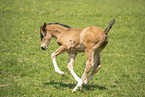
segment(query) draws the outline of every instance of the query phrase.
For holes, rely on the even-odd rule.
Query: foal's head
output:
[[[46,25],[47,27],[46,23],[43,23],[45,24],[40,27],[40,31],[41,43],[41,48],[44,50],[46,50],[49,43],[50,43],[50,38],[51,40],[52,36],[46,29]]]
[[[60,31],[56,31],[60,28],[64,28],[62,29],[67,28],[71,28],[67,25],[58,23],[47,23],[49,24],[43,23],[45,24],[41,26],[40,29],[41,44],[41,48],[44,50],[46,50],[49,43],[50,43],[50,39],[53,37],[58,38],[56,36],[58,35],[55,33]]]

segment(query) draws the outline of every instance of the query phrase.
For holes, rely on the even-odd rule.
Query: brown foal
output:
[[[55,59],[57,55],[62,54],[60,53],[67,52],[69,55],[69,61],[67,67],[70,72],[78,83],[74,89],[72,90],[75,91],[79,88],[81,88],[83,84],[87,84],[90,79],[95,75],[100,68],[101,67],[100,60],[100,52],[104,49],[108,42],[108,39],[107,34],[113,25],[115,21],[115,19],[113,19],[108,26],[105,31],[99,28],[100,27],[93,26],[86,28],[71,28],[68,26],[63,24],[55,23],[47,23],[49,24],[44,23],[44,25],[42,25],[40,29],[41,43],[41,47],[43,50],[47,49],[48,44],[49,44],[52,37],[53,37],[57,38],[57,42],[59,46],[59,47],[55,52],[51,54],[51,58],[56,72],[57,72],[60,74],[65,75],[65,73],[60,70],[57,64]],[[79,78],[76,74],[73,69],[73,64],[77,53],[81,53],[79,52],[85,52],[86,54],[86,65],[85,70],[81,78]],[[88,77],[87,76],[92,67],[93,67],[92,71]]]

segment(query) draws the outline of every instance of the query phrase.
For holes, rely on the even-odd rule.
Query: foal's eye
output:
[[[44,38],[44,35],[42,33],[41,35],[41,40],[45,39]]]

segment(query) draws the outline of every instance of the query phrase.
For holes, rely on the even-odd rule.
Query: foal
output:
[[[100,52],[104,49],[108,42],[108,39],[107,34],[113,25],[115,21],[115,19],[113,19],[108,26],[105,31],[95,26],[93,26],[86,28],[78,28],[80,29],[75,28],[71,28],[68,26],[63,24],[55,23],[47,23],[49,24],[44,23],[44,25],[42,25],[40,29],[41,43],[41,48],[44,50],[46,50],[48,45],[49,44],[52,37],[53,37],[57,38],[57,42],[59,46],[59,47],[56,51],[51,54],[51,58],[54,66],[55,71],[59,73],[60,74],[65,75],[65,73],[58,68],[60,67],[58,67],[55,59],[57,55],[62,54],[60,53],[67,52],[69,55],[69,61],[67,67],[70,72],[78,83],[74,89],[72,90],[75,91],[79,88],[81,88],[83,84],[87,84],[88,82],[95,73],[99,70],[101,66],[100,61]],[[79,52],[85,52],[86,54],[86,65],[85,70],[81,78],[79,78],[76,74],[73,69],[73,64],[77,53],[81,53]],[[92,71],[88,77],[87,76],[92,67],[93,67]]]

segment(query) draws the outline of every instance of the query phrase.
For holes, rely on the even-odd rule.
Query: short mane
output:
[[[58,23],[48,23],[45,25],[50,25],[55,24],[60,25],[67,28],[72,28],[69,26],[64,24]]]

